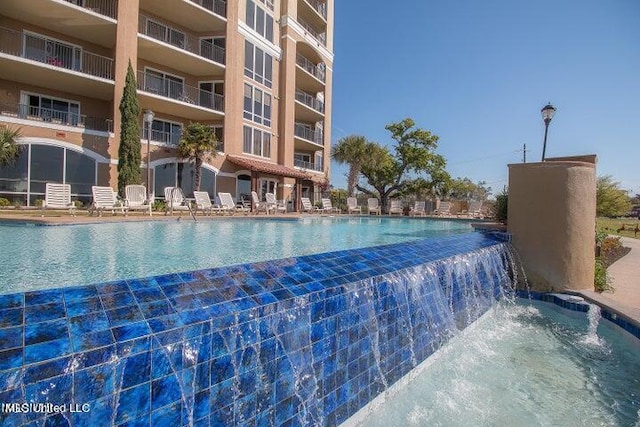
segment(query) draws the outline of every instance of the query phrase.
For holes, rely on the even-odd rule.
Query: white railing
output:
[[[118,4],[116,0],[64,0],[67,2],[91,11],[107,16],[114,19],[117,19],[117,14]]]
[[[319,145],[323,145],[323,133],[321,129],[313,129],[313,128],[301,123],[295,123],[294,130],[294,135],[301,138]]]
[[[224,96],[188,85],[182,82],[162,77],[149,73],[138,71],[138,78],[137,87],[142,91],[183,102],[222,112],[224,109]]]
[[[326,20],[327,18],[327,6],[326,2],[315,0],[306,0],[304,1],[308,4],[315,10]]]
[[[325,83],[325,67],[323,63],[315,64],[310,60],[301,54],[298,53],[296,56],[296,62],[297,64],[315,77]]]
[[[195,3],[204,8],[222,17],[226,17],[226,2],[222,0],[191,0],[191,2]]]
[[[113,120],[104,118],[91,117],[67,111],[63,111],[23,104],[19,104],[6,102],[0,102],[0,109],[3,115],[8,115],[26,120],[44,122],[93,130],[107,132],[113,132]]]
[[[311,95],[305,92],[300,90],[296,90],[295,99],[300,102],[317,111],[324,114],[324,103]]]

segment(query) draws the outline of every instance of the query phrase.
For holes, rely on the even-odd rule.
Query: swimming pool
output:
[[[0,239],[2,246],[0,253],[0,293],[14,292],[142,277],[340,250],[373,246],[472,231],[469,221],[456,221],[398,218],[325,218],[316,217],[290,220],[277,219],[224,219],[208,221],[114,222],[99,224],[54,226],[14,225],[0,222]]]
[[[480,426],[511,425],[568,426],[640,426],[640,343],[637,339],[628,337],[610,323],[598,320],[598,309],[592,305],[592,328],[586,315],[569,312],[549,303],[521,300],[518,304],[502,301],[470,328],[454,339],[433,358],[421,372],[360,421],[363,426],[448,426],[469,425]]]

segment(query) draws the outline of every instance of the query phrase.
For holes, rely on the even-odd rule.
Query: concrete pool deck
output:
[[[613,310],[630,318],[640,324],[640,240],[626,237],[621,237],[621,241],[624,247],[632,248],[631,251],[623,257],[612,264],[607,270],[613,287],[616,290],[612,293],[599,293],[592,291],[581,290],[579,293],[595,302],[607,306]]]

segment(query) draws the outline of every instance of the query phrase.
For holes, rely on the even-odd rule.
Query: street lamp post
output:
[[[147,197],[148,203],[151,203],[151,193],[152,195],[151,186],[151,181],[150,158],[150,139],[151,129],[154,117],[154,112],[148,109],[144,111],[143,121],[147,126],[147,156],[146,163],[147,175],[146,179],[147,191]]]
[[[544,107],[543,107],[541,111],[545,126],[544,140],[543,144],[542,159],[541,161],[545,161],[546,148],[548,128],[551,121],[556,111],[555,107],[549,103]]]

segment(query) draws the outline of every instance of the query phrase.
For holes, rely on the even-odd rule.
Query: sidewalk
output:
[[[604,293],[600,294],[592,291],[581,291],[584,296],[603,304],[631,318],[640,324],[640,240],[626,237],[621,237],[621,241],[623,246],[631,248],[630,252],[610,266],[607,270],[614,288],[616,292],[610,293]]]

